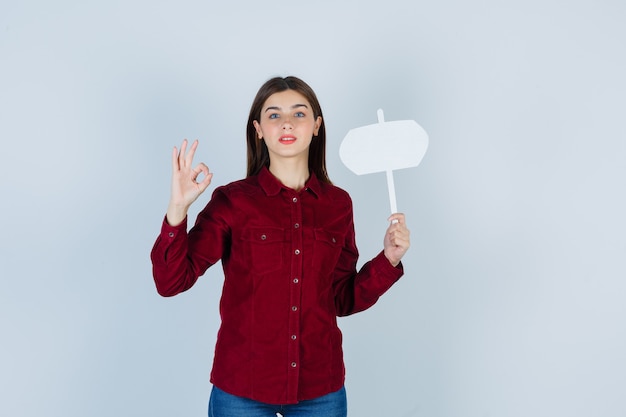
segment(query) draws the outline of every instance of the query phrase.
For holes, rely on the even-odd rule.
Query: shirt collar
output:
[[[260,185],[268,196],[277,195],[280,191],[283,188],[287,189],[268,169],[267,167],[263,167],[258,175],[258,180]],[[321,184],[317,178],[315,173],[311,172],[310,176],[306,183],[304,189],[311,192],[317,199],[321,193]]]

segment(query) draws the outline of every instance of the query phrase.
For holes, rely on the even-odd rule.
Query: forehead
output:
[[[278,107],[282,109],[286,109],[290,108],[295,105],[303,104],[311,108],[310,104],[304,95],[294,90],[287,90],[275,93],[268,97],[263,105],[263,109],[270,107]]]

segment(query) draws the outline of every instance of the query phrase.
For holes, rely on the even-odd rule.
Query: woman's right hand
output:
[[[175,146],[172,152],[172,172],[171,195],[166,217],[169,224],[173,226],[179,225],[185,219],[188,210],[191,205],[210,184],[213,175],[205,164],[201,162],[194,168],[192,165],[194,155],[198,145],[198,139],[193,142],[188,153],[187,148],[188,141],[185,139],[181,144],[180,153]],[[204,174],[204,178],[198,183],[197,179],[200,174]]]

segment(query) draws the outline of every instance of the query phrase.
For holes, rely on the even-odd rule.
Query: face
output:
[[[286,90],[270,96],[263,105],[259,119],[253,122],[259,139],[264,140],[270,154],[270,162],[279,158],[302,158],[308,162],[308,152],[310,143],[318,133],[322,120],[319,116],[315,118],[310,104],[303,95],[294,90]]]

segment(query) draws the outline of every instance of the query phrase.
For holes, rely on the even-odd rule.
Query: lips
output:
[[[286,144],[290,144],[295,142],[296,141],[296,137],[292,135],[284,135],[279,138],[280,143]]]

